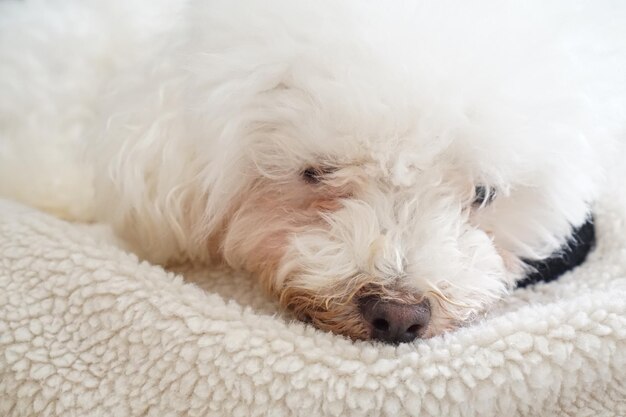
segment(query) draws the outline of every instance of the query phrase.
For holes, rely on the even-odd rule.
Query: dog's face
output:
[[[219,238],[220,252],[229,264],[245,269],[260,277],[268,291],[301,320],[309,321],[319,328],[359,339],[376,338],[393,342],[433,336],[470,319],[503,295],[521,271],[520,261],[507,247],[498,245],[488,224],[482,218],[511,192],[482,172],[455,133],[425,134],[412,116],[417,109],[388,105],[380,101],[348,112],[333,104],[334,95],[313,97],[298,87],[281,86],[263,94],[257,106],[267,108],[266,119],[254,123],[240,153],[246,161],[244,171],[228,173],[244,179],[232,201]],[[369,121],[361,115],[373,115]]]
[[[408,149],[392,151],[396,158],[382,161],[375,151],[359,144],[362,155],[351,159],[345,154],[321,154],[288,172],[255,178],[229,221],[223,245],[225,257],[232,264],[239,265],[262,277],[266,288],[300,319],[310,321],[319,328],[361,339],[375,337],[390,341],[432,336],[468,320],[503,294],[521,268],[505,250],[496,246],[489,232],[480,226],[476,215],[494,202],[496,191],[479,181],[443,150],[428,161],[413,160]],[[402,326],[405,321],[410,334],[387,334],[385,327]]]

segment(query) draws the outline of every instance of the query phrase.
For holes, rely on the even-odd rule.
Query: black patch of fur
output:
[[[527,276],[517,283],[517,287],[521,288],[541,282],[549,282],[555,280],[564,273],[580,265],[586,258],[588,254],[595,246],[595,229],[593,216],[591,214],[587,221],[581,226],[575,229],[567,244],[554,255],[546,259],[535,261],[523,261],[532,268]]]

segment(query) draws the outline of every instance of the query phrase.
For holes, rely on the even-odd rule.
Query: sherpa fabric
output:
[[[552,283],[517,291],[481,321],[444,336],[395,347],[371,342],[355,342],[283,318],[250,277],[217,271],[185,271],[184,277],[140,261],[96,236],[91,229],[72,225],[12,203],[0,201],[0,417],[81,416],[307,416],[626,416],[626,206],[609,201],[597,209],[598,246],[583,266]]]

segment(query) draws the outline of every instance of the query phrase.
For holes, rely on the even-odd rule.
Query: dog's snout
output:
[[[371,327],[372,338],[380,340],[389,343],[398,343],[409,342],[419,337],[422,337],[430,321],[431,315],[430,303],[426,300],[416,304],[405,304],[397,302],[384,300],[377,297],[366,297],[359,301],[360,309],[364,319]]]

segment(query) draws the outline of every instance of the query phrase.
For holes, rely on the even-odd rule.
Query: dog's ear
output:
[[[116,93],[102,99],[103,113],[112,115],[99,130],[100,136],[90,150],[97,165],[95,171],[105,174],[95,177],[98,217],[109,222],[119,234],[129,240],[135,252],[152,262],[164,264],[170,262],[172,256],[204,260],[208,254],[202,238],[218,229],[232,202],[232,197],[240,193],[244,180],[233,175],[240,163],[241,151],[231,144],[244,123],[229,116],[238,112],[229,97],[207,103],[210,92],[197,87],[193,92],[196,101],[189,105],[187,94],[193,86],[178,74],[163,70],[151,72],[145,79],[114,80],[119,84]],[[225,117],[209,119],[206,115],[216,111],[220,107]]]

